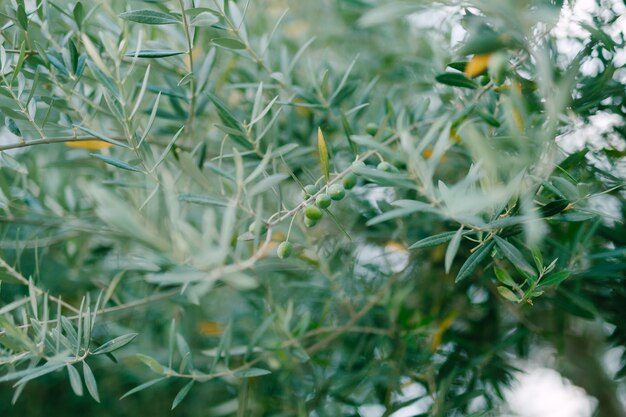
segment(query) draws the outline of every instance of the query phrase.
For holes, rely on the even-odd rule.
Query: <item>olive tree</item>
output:
[[[409,405],[426,416],[502,415],[503,396],[520,362],[539,346],[555,350],[558,369],[598,400],[598,416],[625,416],[618,394],[624,369],[610,375],[601,362],[607,348],[626,344],[624,192],[624,71],[618,59],[624,48],[615,4],[599,1],[602,12],[577,27],[582,34],[556,38],[554,28],[566,4],[558,0],[393,1],[165,0],[125,1],[10,0],[0,9],[0,110],[3,122],[0,174],[0,410],[3,415],[91,414],[160,415],[174,409],[182,415],[293,416],[368,415],[367,405],[386,417]],[[613,123],[573,151],[560,146],[599,116]]]

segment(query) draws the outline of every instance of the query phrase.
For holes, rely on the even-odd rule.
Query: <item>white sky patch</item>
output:
[[[583,389],[573,385],[556,371],[547,368],[530,369],[527,373],[519,374],[512,390],[506,394],[509,405],[513,414],[508,416],[525,417],[591,417],[596,406],[596,400],[590,398]]]

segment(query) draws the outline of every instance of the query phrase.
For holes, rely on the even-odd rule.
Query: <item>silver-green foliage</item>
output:
[[[203,401],[192,392],[206,390],[205,405],[219,415],[263,411],[270,415],[348,415],[364,404],[382,404],[389,413],[408,404],[397,395],[408,382],[424,386],[427,415],[466,415],[472,399],[481,396],[488,411],[511,378],[510,352],[522,355],[530,335],[556,332],[563,323],[541,322],[540,314],[602,318],[617,327],[617,311],[598,306],[596,289],[571,281],[625,254],[602,255],[601,249],[618,249],[623,242],[599,221],[588,200],[609,193],[623,205],[622,177],[585,160],[585,150],[566,157],[554,141],[597,110],[619,114],[619,104],[610,107],[602,90],[619,91],[611,74],[595,81],[580,68],[600,53],[604,75],[609,73],[617,43],[602,30],[612,22],[597,20],[577,57],[567,60],[550,34],[563,3],[556,1],[479,1],[469,10],[450,2],[450,21],[436,27],[416,28],[405,17],[410,13],[426,16],[443,6],[426,2],[293,2],[289,11],[281,1],[188,0],[151,2],[20,0],[4,5],[0,19],[0,108],[4,125],[0,172],[2,234],[0,264],[0,382],[15,386],[14,403],[30,381],[64,370],[76,396],[86,391],[99,403],[98,375],[122,372],[113,362],[135,357],[134,370],[145,379],[123,397],[158,388],[158,381],[177,381],[170,408]],[[455,24],[466,28],[465,40],[450,51],[448,35]],[[486,300],[477,301],[469,294],[482,291]],[[140,362],[155,375],[141,374]]]

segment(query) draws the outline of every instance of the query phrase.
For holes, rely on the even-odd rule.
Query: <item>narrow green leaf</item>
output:
[[[151,129],[157,114],[159,104],[161,96],[161,92],[160,91],[157,95],[156,99],[151,111],[150,117],[140,140],[137,147],[141,147],[148,134]]]
[[[79,55],[78,51],[74,42],[70,39],[68,42],[68,44],[70,55],[70,60],[71,68],[74,74],[76,74],[78,69],[78,60],[80,55]]]
[[[88,364],[83,360],[83,373],[85,384],[89,393],[96,402],[100,403],[100,401],[96,380],[92,371]]]
[[[105,89],[110,93],[112,97],[116,98],[120,95],[117,87],[111,78],[106,74],[98,67],[94,65],[92,65],[90,60],[89,67]]]
[[[141,168],[131,165],[123,161],[110,157],[104,155],[96,154],[89,154],[92,156],[103,161],[108,164],[116,167],[122,169],[135,172],[145,172]]]
[[[26,57],[26,43],[27,42],[23,41],[20,48],[20,53],[12,75],[11,83],[13,83],[21,69],[22,69],[23,64]]]
[[[437,75],[435,78],[437,82],[448,85],[465,88],[474,89],[477,87],[476,83],[463,75],[464,74],[458,73],[447,72]]]
[[[275,96],[273,100],[271,100],[261,112],[255,117],[250,121],[249,125],[251,126],[255,124],[260,120],[266,115],[277,100],[278,100],[279,96]]]
[[[347,118],[343,112],[341,115],[341,119],[343,130],[351,150],[356,155],[358,154],[358,150],[355,143],[352,141],[351,136],[353,133],[353,131]]]
[[[163,374],[164,370],[163,366],[155,359],[147,355],[141,354],[136,354],[135,356],[143,363],[148,366],[151,370],[158,374]]]
[[[465,70],[466,64],[467,66],[468,61],[456,61],[447,64],[447,67],[449,67],[461,72],[464,72]]]
[[[17,11],[17,17],[19,25],[21,26],[23,30],[27,31],[28,29],[28,18],[25,9],[24,4],[18,4]]]
[[[497,279],[502,283],[509,286],[515,286],[516,284],[515,282],[506,270],[503,269],[496,266],[494,266],[494,275],[495,273]]]
[[[82,126],[77,125],[73,126],[96,138],[108,143],[128,149],[132,149],[131,146],[119,141],[110,138],[92,130],[84,127]]]
[[[420,249],[432,247],[445,243],[449,241],[454,237],[457,232],[453,231],[449,231],[451,232],[446,232],[428,237],[420,240],[413,244],[407,249]],[[469,231],[464,231],[463,235],[470,233]]]
[[[150,171],[152,172],[159,166],[169,153],[178,138],[182,132],[184,128],[184,126],[182,126],[172,138],[164,150],[155,163],[153,167]]]
[[[489,241],[488,243],[484,244],[480,247],[471,255],[467,259],[459,271],[455,280],[455,283],[460,281],[466,278],[471,275],[476,268],[490,252],[494,245],[495,245],[495,241]]]
[[[253,148],[252,145],[248,140],[241,124],[233,113],[228,108],[224,102],[212,93],[206,93],[211,102],[214,104],[223,123],[232,130],[231,136],[237,141],[237,143],[249,149]]]
[[[228,202],[226,200],[220,199],[210,196],[198,194],[189,193],[186,193],[179,195],[178,200],[181,201],[198,204],[207,205],[211,205],[224,207],[228,206]]]
[[[250,190],[248,194],[252,197],[258,194],[266,191],[274,187],[290,176],[286,174],[281,173],[277,174],[274,174],[267,177],[255,184]]]
[[[508,288],[503,286],[498,286],[497,289],[500,295],[504,297],[506,299],[513,302],[519,302],[520,299]]]
[[[21,131],[18,127],[14,120],[11,118],[5,118],[5,123],[9,131],[13,134],[19,137],[23,136],[22,135]]]
[[[134,22],[152,25],[161,25],[174,24],[179,23],[179,20],[170,14],[158,11],[145,9],[136,10],[123,13],[119,15],[120,18]]]
[[[559,176],[552,178],[552,183],[561,193],[561,195],[564,195],[567,200],[572,201],[577,201],[581,197],[577,186],[567,179]]]
[[[80,78],[83,73],[85,70],[85,66],[87,62],[87,57],[88,56],[83,53],[78,57],[78,61],[76,63],[76,71],[75,73],[77,78]]]
[[[455,233],[448,246],[445,255],[444,264],[446,273],[449,273],[453,261],[458,251],[460,244],[463,230],[463,226],[461,226],[456,233]]]
[[[271,374],[271,372],[267,370],[259,368],[250,368],[242,370],[234,372],[234,376],[237,378],[245,378],[256,377]]]
[[[155,379],[142,384],[132,389],[127,392],[121,397],[120,396],[120,400],[125,398],[136,393],[146,389],[153,385],[154,385],[166,379],[166,377],[161,377],[156,379]]]
[[[570,271],[560,271],[552,274],[548,276],[541,280],[540,285],[542,286],[557,285],[559,284],[569,277],[571,273]]]
[[[414,181],[406,175],[401,173],[387,172],[366,167],[359,167],[352,171],[356,174],[381,185],[390,186],[394,186],[407,189],[414,189],[416,185]]]
[[[77,2],[73,9],[73,13],[74,19],[79,29],[83,28],[82,27],[82,23],[84,18],[84,9],[82,4],[79,0],[79,2]]]
[[[429,204],[416,201],[414,201],[415,204],[412,204],[408,206],[390,210],[375,217],[367,221],[366,225],[370,226],[390,220],[402,217],[408,216],[417,212],[432,212],[433,208]]]
[[[20,378],[14,385],[17,386],[24,384],[34,379],[55,371],[65,366],[65,363],[60,362],[54,363],[49,362],[42,366],[12,373],[7,374],[0,377],[0,382],[11,381]]]
[[[517,248],[507,241],[496,235],[494,239],[499,249],[502,253],[520,272],[525,273],[534,278],[537,274],[533,267],[526,261],[521,253]]]
[[[329,156],[324,136],[320,128],[318,126],[317,138],[318,136],[318,148],[320,161],[323,174],[327,183],[330,179],[330,175]]]
[[[173,401],[171,409],[173,410],[175,408],[182,402],[189,392],[194,384],[195,381],[192,380],[183,387],[177,394]]]
[[[55,68],[64,76],[68,76],[68,71],[63,62],[54,55],[50,54],[47,54],[47,58],[49,63]]]
[[[183,51],[165,50],[143,49],[141,50],[129,52],[124,55],[127,57],[133,57],[137,56],[139,58],[156,58],[169,57],[179,55],[187,53]]]
[[[246,45],[242,42],[236,39],[232,38],[226,38],[222,37],[220,38],[214,38],[210,41],[214,44],[221,47],[234,50],[239,50],[246,49]]]
[[[200,27],[208,27],[213,25],[219,22],[218,17],[213,14],[209,12],[202,12],[192,19],[190,25]]]
[[[72,389],[77,396],[83,396],[83,390],[81,378],[79,373],[73,365],[67,363],[67,369],[70,382]]]
[[[542,271],[544,265],[543,264],[543,257],[539,248],[535,247],[531,249],[532,256],[538,271]]]
[[[92,355],[97,355],[112,352],[121,348],[131,342],[138,334],[136,333],[131,333],[124,335],[120,336],[105,343],[93,351],[92,350]]]
[[[74,327],[70,321],[65,316],[61,316],[61,323],[63,330],[64,330],[68,340],[69,340],[72,346],[73,350],[77,344],[78,335]]]
[[[221,12],[213,8],[205,7],[193,7],[185,10],[187,16],[192,17],[192,18],[206,12],[217,16],[221,14]]]

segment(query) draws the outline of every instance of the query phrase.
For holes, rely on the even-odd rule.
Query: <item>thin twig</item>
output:
[[[0,256],[0,267],[4,268],[11,276],[23,284],[29,287],[29,280],[16,270],[12,267]],[[67,303],[61,299],[51,295],[48,295],[49,299],[59,304],[69,310],[75,313],[79,313],[79,310],[73,306]],[[41,289],[33,285],[32,287],[38,295],[43,295],[45,292]]]

